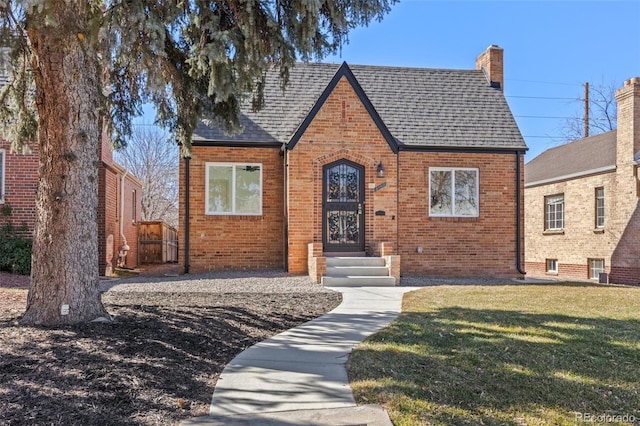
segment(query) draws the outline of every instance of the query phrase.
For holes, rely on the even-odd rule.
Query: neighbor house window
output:
[[[479,213],[479,192],[478,177],[479,173],[478,169],[466,168],[429,168],[429,187],[430,185],[429,210],[430,216],[478,217]]]
[[[592,279],[599,279],[599,277],[600,273],[604,273],[605,271],[604,259],[590,259],[589,262],[589,278]]]
[[[0,149],[0,203],[4,203],[5,193],[5,150]]]
[[[549,273],[558,273],[558,263],[557,259],[547,259],[546,262],[546,272]]]
[[[604,194],[604,188],[600,187],[601,188],[596,188],[595,193],[595,219],[596,217],[595,224],[596,228],[603,228],[605,223],[605,217]]]
[[[262,215],[262,164],[223,163],[206,163],[206,193],[205,197],[206,209],[206,214],[257,215]]]
[[[562,194],[545,197],[545,230],[562,230],[564,227],[564,195]]]

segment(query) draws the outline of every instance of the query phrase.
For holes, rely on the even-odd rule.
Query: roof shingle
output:
[[[615,167],[616,163],[616,148],[617,132],[614,130],[548,149],[525,165],[525,185],[547,182],[580,175]]]
[[[527,150],[526,146],[504,96],[500,90],[490,86],[481,70],[454,70],[352,65],[350,69],[399,146],[418,147],[504,149]],[[249,102],[243,105],[241,119],[244,129],[242,133],[233,136],[225,135],[222,129],[208,127],[201,123],[195,132],[194,141],[228,142],[289,142],[339,68],[339,64],[299,63],[290,71],[290,80],[285,92],[281,91],[277,72],[269,72],[266,79],[264,108],[260,111],[252,113]]]

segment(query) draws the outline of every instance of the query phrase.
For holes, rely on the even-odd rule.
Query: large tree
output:
[[[103,125],[108,124],[115,145],[121,144],[131,132],[131,118],[140,112],[142,103],[151,102],[156,108],[158,124],[166,127],[175,135],[184,156],[189,156],[191,136],[198,118],[213,120],[231,130],[238,127],[239,104],[251,93],[254,108],[261,107],[261,90],[264,73],[270,66],[279,68],[284,89],[289,69],[298,60],[317,59],[334,52],[345,42],[349,29],[383,17],[395,0],[75,0],[0,0],[0,39],[11,48],[12,73],[10,83],[0,95],[4,123],[17,147],[33,139],[38,142],[40,156],[37,216],[34,234],[31,285],[23,323],[57,324],[87,321],[108,316],[101,302],[98,286],[97,205],[98,151]]]

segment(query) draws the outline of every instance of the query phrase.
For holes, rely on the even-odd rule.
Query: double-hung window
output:
[[[560,230],[564,229],[564,194],[559,194],[557,195],[549,196],[545,197],[545,230]]]
[[[205,207],[207,215],[262,215],[262,165],[249,163],[206,163],[206,184]]]
[[[478,217],[479,213],[479,170],[474,168],[447,168],[433,167],[429,169],[429,212],[430,216],[451,217]]]
[[[589,278],[592,279],[599,279],[600,272],[601,273],[605,273],[605,266],[604,259],[590,259],[589,262]]]
[[[600,187],[595,189],[595,224],[596,228],[604,228],[605,222],[605,216],[604,193],[604,188]]]
[[[4,203],[5,197],[5,150],[1,149],[0,150],[0,203]]]

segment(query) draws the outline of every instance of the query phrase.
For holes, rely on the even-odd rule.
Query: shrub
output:
[[[32,240],[21,235],[27,232],[26,226],[16,227],[10,224],[0,227],[0,270],[23,275],[29,275],[31,271]]]

